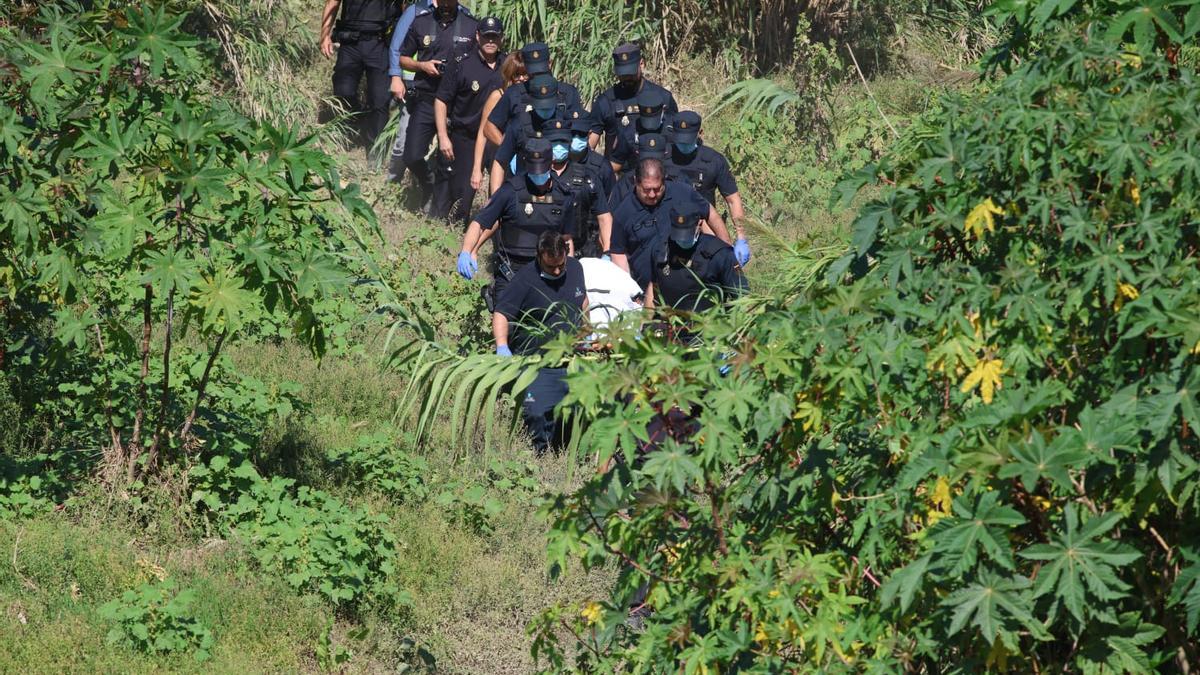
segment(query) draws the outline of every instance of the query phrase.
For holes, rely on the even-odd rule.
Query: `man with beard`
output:
[[[459,222],[465,227],[468,222],[475,191],[471,186],[471,172],[474,161],[475,142],[479,131],[484,103],[492,92],[503,88],[503,82],[498,66],[501,60],[502,24],[496,17],[488,17],[480,21],[476,37],[478,49],[449,66],[438,87],[434,104],[434,113],[439,147],[443,161],[449,166],[435,186],[435,215],[447,214],[451,222]]]

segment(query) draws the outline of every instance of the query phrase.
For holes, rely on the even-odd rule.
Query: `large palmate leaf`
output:
[[[1130,586],[1118,577],[1118,568],[1138,559],[1142,555],[1129,546],[1102,536],[1111,531],[1123,517],[1118,513],[1109,513],[1084,519],[1074,503],[1066,505],[1061,523],[1064,528],[1053,543],[1034,545],[1020,552],[1020,557],[1045,562],[1038,575],[1034,591],[1035,598],[1052,593],[1057,605],[1059,601],[1081,623],[1096,615],[1107,615],[1105,602],[1123,597]],[[1089,604],[1089,598],[1098,602]]]
[[[953,503],[953,516],[940,520],[930,528],[929,537],[933,543],[938,566],[948,569],[951,574],[960,574],[974,567],[981,552],[1006,569],[1014,569],[1011,545],[1008,538],[1010,529],[1025,523],[1025,517],[1012,508],[999,504],[999,493],[992,491],[977,496],[973,503],[964,497],[956,498]]]
[[[968,623],[977,628],[989,644],[994,643],[999,634],[1022,628],[1043,639],[1049,638],[1047,632],[1033,617],[1029,611],[1030,581],[1020,576],[1006,578],[986,570],[977,581],[948,595],[941,604],[954,609],[948,633],[952,635],[963,629]]]

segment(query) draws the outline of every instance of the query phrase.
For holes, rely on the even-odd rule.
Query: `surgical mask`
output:
[[[685,155],[689,155],[695,152],[698,147],[698,143],[675,143],[675,148],[681,153]]]
[[[547,171],[543,173],[528,173],[529,180],[535,185],[540,187],[546,185],[550,179],[551,172]]]
[[[556,144],[552,146],[552,157],[554,162],[564,162],[568,157],[568,147],[564,144]]]
[[[534,110],[535,114],[542,120],[549,120],[554,114],[555,110],[555,106],[551,106],[549,107],[535,107]]]
[[[539,274],[544,280],[551,281],[555,281],[560,279],[564,276],[565,272],[565,267],[563,272],[557,275],[553,275],[543,270],[539,270]]]
[[[672,237],[671,241],[680,248],[686,250],[691,250],[696,244],[699,238],[693,233],[689,238],[683,239]]]
[[[583,152],[588,146],[587,139],[582,137],[574,137],[571,142],[571,146],[570,147],[571,151],[576,153]]]

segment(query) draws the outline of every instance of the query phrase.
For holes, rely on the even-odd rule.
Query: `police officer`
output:
[[[552,168],[563,185],[573,193],[575,200],[576,235],[575,252],[577,256],[599,257],[601,252],[606,249],[611,233],[612,224],[607,197],[598,181],[594,180],[592,170],[585,164],[578,164],[571,160],[570,146],[572,141],[571,121],[554,119],[547,126],[543,136],[551,143],[552,157]]]
[[[492,323],[497,355],[503,356],[536,354],[550,339],[564,333],[577,333],[580,329],[589,304],[582,265],[569,255],[569,243],[559,232],[545,230],[536,240],[536,263],[525,266],[498,297]],[[522,418],[532,437],[535,451],[540,456],[561,445],[563,427],[553,415],[554,408],[568,393],[565,367],[542,368],[524,393],[522,407]]]
[[[702,211],[676,212],[671,214],[666,260],[653,266],[650,286],[647,290],[647,306],[663,306],[680,310],[701,312],[745,292],[747,285],[734,257],[734,251],[728,244],[712,236],[701,232]]]
[[[718,212],[688,185],[667,180],[662,160],[655,158],[639,158],[634,175],[635,190],[613,210],[613,229],[610,251],[612,261],[630,273],[643,289],[651,283],[653,265],[666,262],[671,213],[704,213],[708,226],[719,239],[728,243],[728,234]]]
[[[471,186],[471,171],[473,166],[475,143],[479,131],[484,103],[492,92],[504,88],[498,65],[502,59],[502,24],[498,18],[487,17],[480,21],[476,37],[478,48],[460,60],[450,65],[439,83],[434,104],[434,114],[440,152],[450,169],[435,186],[435,213],[447,213],[451,222],[461,222],[464,228],[469,221],[470,210],[475,191]],[[490,153],[485,149],[485,161],[490,165]]]
[[[334,95],[344,102],[348,110],[362,113],[361,138],[369,149],[386,124],[391,96],[389,89],[389,67],[388,40],[391,28],[401,13],[402,5],[398,0],[326,0],[322,18],[320,48],[325,57],[333,58],[335,44],[339,45],[332,80]],[[358,94],[359,82],[366,75],[366,103],[360,104]]]
[[[658,133],[644,133],[639,135],[637,148],[627,161],[630,166],[636,166],[638,159],[655,159],[665,162],[667,155],[667,143],[664,136]],[[635,171],[626,171],[621,175],[610,194],[610,211],[614,211],[625,199],[635,191]]]
[[[571,127],[572,137],[570,147],[570,159],[573,164],[586,166],[592,174],[593,180],[598,181],[606,198],[610,195],[616,183],[616,178],[610,162],[602,155],[594,151],[588,144],[588,140],[592,123],[589,115],[574,110],[572,114]]]
[[[543,232],[550,231],[561,233],[572,248],[576,230],[573,194],[556,178],[551,166],[551,145],[546,139],[532,138],[526,143],[523,155],[523,174],[512,177],[502,185],[469,224],[457,262],[458,273],[470,280],[477,270],[477,251],[483,242],[495,235],[493,298],[499,298],[505,287],[521,269],[533,261],[536,251],[536,243]]]
[[[515,119],[520,120],[523,113],[530,110],[532,103],[527,100],[527,90],[510,86],[490,114],[484,126],[485,135],[491,143],[500,145],[510,123]],[[536,42],[526,44],[520,52],[528,75],[531,80],[539,75],[552,75],[550,51],[545,43]],[[559,117],[568,118],[571,111],[585,111],[577,88],[568,83],[559,81],[555,104],[560,108]]]
[[[489,183],[493,192],[497,189],[505,178],[521,172],[518,162],[519,151],[529,138],[542,138],[547,126],[555,119],[563,119],[564,108],[559,105],[559,82],[549,73],[541,73],[528,80],[522,88],[526,91],[526,100],[530,110],[520,112],[511,124],[496,152],[491,172]]]
[[[634,123],[621,129],[610,157],[614,171],[626,173],[634,166],[638,153],[638,141],[641,136],[647,134],[660,134],[667,137],[667,111],[668,101],[667,96],[662,90],[648,89],[637,96],[637,113]],[[664,146],[662,152],[668,149]]]
[[[687,183],[703,195],[710,204],[716,206],[715,196],[718,189],[725,201],[737,235],[734,248],[738,264],[744,266],[749,262],[750,256],[749,246],[745,238],[744,223],[745,214],[736,181],[730,170],[729,163],[721,153],[701,142],[701,116],[692,111],[683,111],[677,115],[674,121],[670,152],[666,166],[669,179]]]
[[[665,108],[667,116],[673,116],[678,110],[678,105],[669,91],[644,77],[644,66],[640,50],[637,45],[627,43],[619,46],[613,51],[614,71],[618,82],[598,96],[592,106],[593,129],[590,138],[590,145],[596,148],[602,133],[605,141],[604,155],[611,159],[619,136],[626,132],[621,131],[633,124],[638,113],[637,96],[646,91],[658,91],[666,99]]]
[[[475,50],[476,21],[465,8],[459,6],[458,0],[435,0],[434,8],[418,11],[400,49],[400,65],[405,69],[414,71],[416,75],[406,98],[410,116],[403,155],[405,166],[413,175],[417,188],[416,196],[421,206],[431,197],[432,175],[424,157],[436,132],[433,108],[434,97],[441,78],[448,66]],[[446,215],[434,213],[437,218]]]

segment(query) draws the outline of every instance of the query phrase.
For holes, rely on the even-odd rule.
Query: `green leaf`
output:
[[[1039,431],[1034,431],[1029,441],[1013,444],[1011,461],[999,470],[998,475],[1002,478],[1019,477],[1026,490],[1031,492],[1035,490],[1038,480],[1044,478],[1066,491],[1073,492],[1074,488],[1070,478],[1070,470],[1086,470],[1090,456],[1081,449],[1072,447],[1072,437],[1064,433],[1055,438],[1054,442],[1048,445]]]
[[[1045,562],[1038,574],[1033,597],[1040,597],[1051,592],[1080,623],[1084,623],[1100,608],[1107,606],[1107,601],[1123,598],[1130,586],[1118,578],[1116,569],[1139,559],[1142,555],[1128,545],[1100,538],[1116,526],[1123,516],[1112,512],[1081,521],[1076,504],[1071,503],[1065,507],[1062,523],[1065,527],[1051,544],[1034,545],[1020,552],[1020,557]],[[1095,608],[1088,605],[1089,596],[1097,602]]]
[[[1028,630],[1040,639],[1049,639],[1046,631],[1032,616],[1027,609],[1030,605],[1029,592],[1030,580],[1019,576],[1007,578],[1001,577],[990,571],[985,571],[976,582],[947,596],[941,605],[954,608],[948,635],[954,635],[963,629],[969,622],[978,629],[988,643],[992,644],[1000,633],[1012,629],[1008,626],[1013,623]]]
[[[1009,570],[1015,569],[1008,537],[1010,529],[1024,524],[1026,520],[1020,513],[1010,507],[998,504],[999,492],[987,491],[978,496],[972,506],[965,495],[956,498],[953,503],[953,516],[942,519],[929,528],[928,537],[933,543],[938,566],[949,570],[950,574],[957,575],[974,568],[981,550],[997,563]]]

